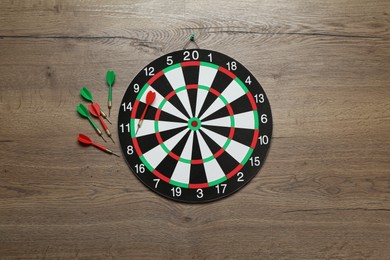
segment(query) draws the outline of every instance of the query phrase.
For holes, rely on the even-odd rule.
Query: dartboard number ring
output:
[[[121,102],[118,120],[118,133],[123,154],[131,170],[148,188],[165,197],[177,201],[195,203],[213,201],[230,195],[245,185],[257,174],[264,163],[270,145],[272,133],[272,116],[269,101],[261,85],[251,73],[237,61],[221,53],[203,49],[191,49],[173,52],[160,57],[141,69],[128,87]]]

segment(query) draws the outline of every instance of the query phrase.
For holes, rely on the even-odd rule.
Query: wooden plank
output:
[[[75,0],[17,1],[7,0],[1,2],[0,15],[0,36],[71,37],[127,37],[132,38],[135,30],[142,34],[147,31],[155,36],[165,40],[173,33],[187,28],[189,32],[198,31],[207,35],[210,31],[238,31],[267,33],[274,34],[282,33],[315,34],[378,37],[389,37],[389,20],[388,1],[382,0],[372,2],[349,0],[339,1],[335,0],[323,2],[304,0],[292,3],[286,3],[282,1],[274,1],[258,0],[227,2],[203,0],[194,2],[188,1],[180,1],[167,5],[166,2],[152,0],[131,2],[123,0],[113,1],[79,1]]]

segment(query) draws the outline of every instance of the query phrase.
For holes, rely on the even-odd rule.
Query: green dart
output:
[[[110,117],[110,111],[112,107],[112,87],[115,81],[115,72],[113,71],[107,71],[106,76],[106,80],[109,87],[108,99],[108,103],[109,115]]]
[[[76,107],[79,114],[84,117],[87,118],[92,125],[96,131],[102,138],[106,143],[106,141],[103,136],[101,131],[91,118],[88,109],[82,104],[80,104]]]
[[[81,96],[88,101],[90,101],[92,104],[94,101],[92,95],[92,94],[88,88],[87,87],[83,87],[80,91]],[[108,118],[106,114],[101,110],[100,109],[101,116],[105,119],[111,124],[112,124],[110,120]]]

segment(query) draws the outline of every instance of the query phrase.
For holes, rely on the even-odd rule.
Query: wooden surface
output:
[[[179,1],[150,0],[144,1],[107,0],[90,1],[64,0],[6,1],[0,3],[0,259],[137,259],[141,258],[184,259],[389,259],[390,253],[390,6],[389,0],[271,1],[219,1],[215,0]],[[121,99],[129,82],[144,66],[159,56],[182,48],[191,33],[195,33],[200,47],[224,53],[243,63],[262,84],[270,100],[274,122],[274,135],[270,152],[261,172],[241,191],[221,201],[199,205],[190,205],[171,202],[149,191],[133,175],[122,158],[111,157],[97,150],[81,147],[76,141],[77,133],[82,132],[95,137],[93,130],[75,111],[75,106],[82,101],[78,92],[82,86],[89,86],[98,102],[105,104],[107,92],[104,80],[106,70],[113,69],[117,72],[117,81],[113,90],[112,131],[117,141],[116,121]],[[109,146],[119,152],[119,144]]]

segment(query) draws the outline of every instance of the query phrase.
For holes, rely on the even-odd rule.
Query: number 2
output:
[[[244,175],[242,172],[238,172],[237,175],[237,182],[244,182],[244,177],[243,179]]]

